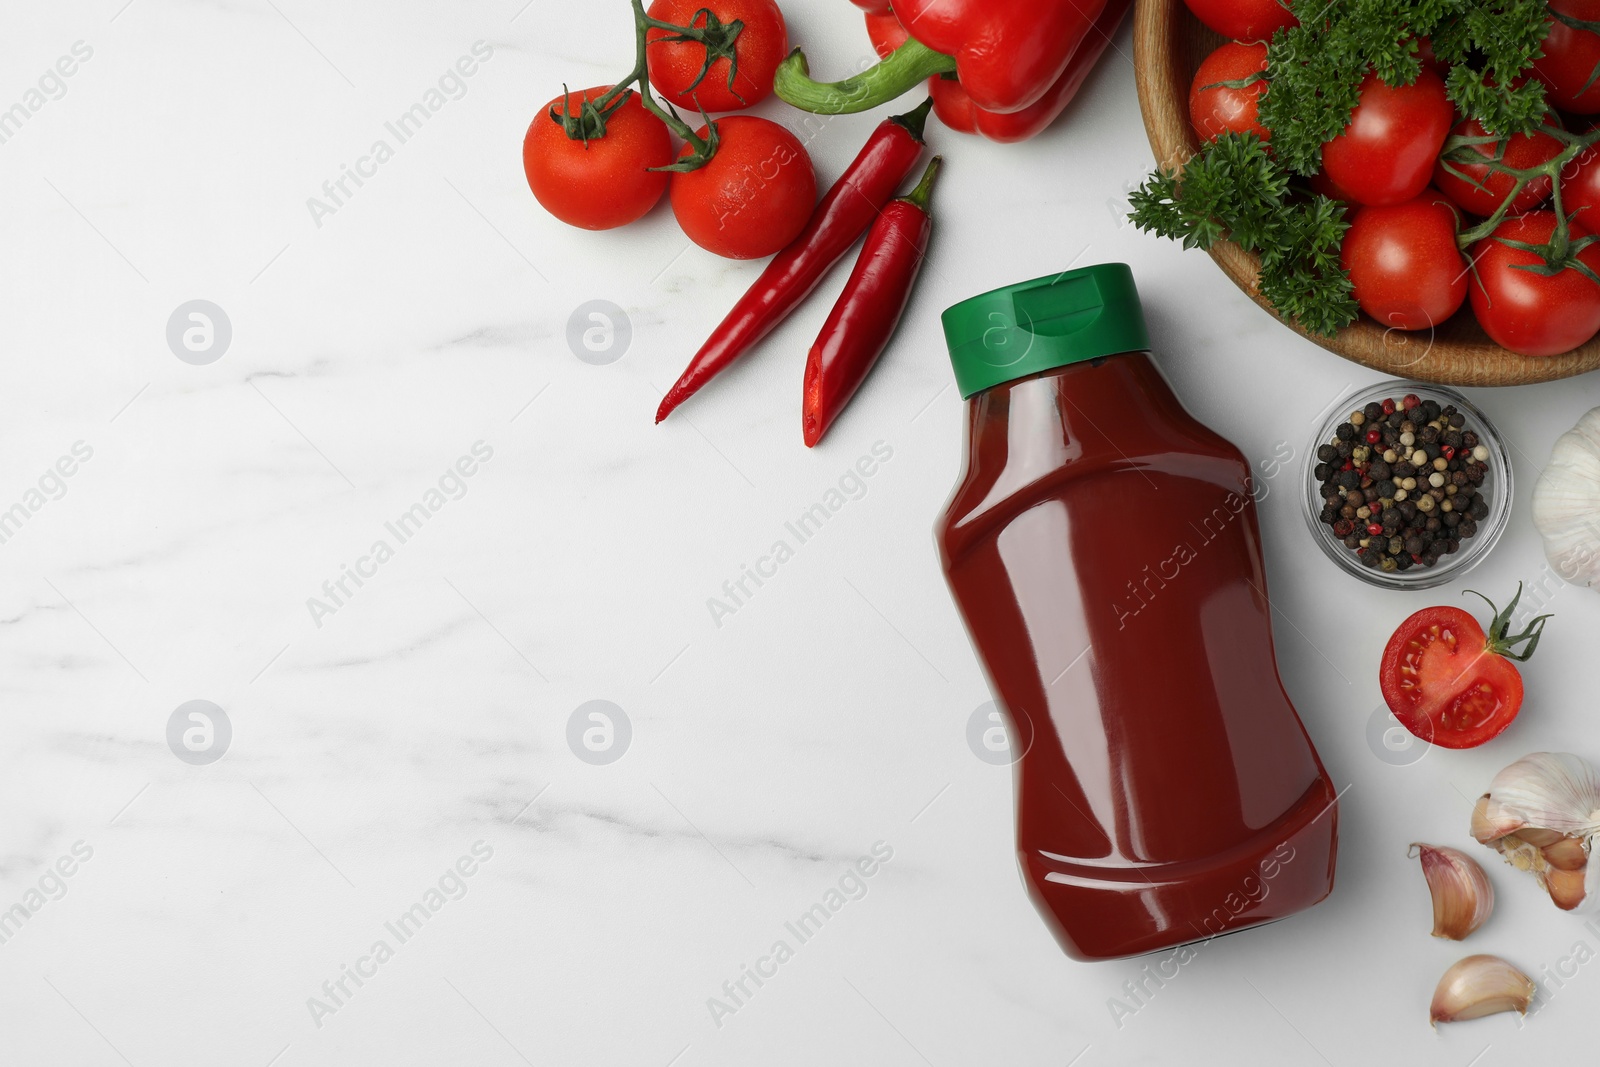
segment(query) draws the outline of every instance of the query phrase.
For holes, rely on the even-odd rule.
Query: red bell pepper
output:
[[[1073,54],[1065,70],[1043,97],[1023,110],[1010,113],[996,113],[977,106],[959,80],[947,74],[930,78],[928,85],[935,113],[946,127],[959,132],[980,134],[991,141],[1008,143],[1026,140],[1048,127],[1067,106],[1110,43],[1132,0],[1107,0],[1089,33]],[[880,58],[886,58],[907,41],[910,36],[884,0],[854,0],[860,7],[881,6],[883,10],[868,9],[864,14],[869,37]]]
[[[1101,52],[1126,7],[1127,0],[894,0],[893,11],[909,34],[908,40],[873,68],[834,84],[812,81],[804,54],[798,50],[780,65],[775,82],[776,95],[797,107],[819,113],[845,113],[867,110],[896,97],[929,76],[954,72],[975,110],[1001,115],[1017,114],[1039,105],[1017,130],[1002,131],[1014,140],[1019,129],[1040,129],[1063,108]],[[870,14],[882,14],[885,5],[879,0],[854,0]],[[975,114],[973,128],[982,133],[986,124]],[[1121,6],[1114,15],[1105,15],[1107,6]]]
[[[864,381],[888,343],[900,321],[921,268],[931,232],[929,197],[942,160],[934,156],[914,191],[887,204],[869,232],[854,269],[808,355],[803,382],[802,430],[806,447],[815,446]]]

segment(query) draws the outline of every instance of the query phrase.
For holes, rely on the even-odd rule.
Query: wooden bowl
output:
[[[1331,337],[1316,336],[1286,322],[1291,329],[1344,358],[1401,377],[1462,386],[1503,386],[1562,379],[1600,367],[1600,337],[1571,352],[1557,357],[1527,357],[1510,352],[1489,340],[1465,304],[1460,312],[1433,330],[1408,332],[1384,327],[1366,316]],[[1199,146],[1188,117],[1188,91],[1199,64],[1224,39],[1196,20],[1182,0],[1136,0],[1133,34],[1137,89],[1146,131],[1156,159],[1161,166],[1181,166]],[[1236,285],[1271,314],[1272,309],[1257,290],[1258,257],[1225,240],[1214,245],[1209,254]]]

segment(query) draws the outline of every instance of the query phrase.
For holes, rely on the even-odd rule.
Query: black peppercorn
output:
[[[1366,403],[1351,420],[1337,425],[1329,440],[1318,446],[1313,467],[1315,499],[1320,501],[1320,520],[1344,546],[1354,551],[1362,564],[1388,573],[1435,565],[1443,556],[1459,550],[1462,541],[1474,535],[1489,509],[1480,489],[1488,473],[1488,465],[1471,458],[1479,439],[1456,406],[1411,396],[1409,408],[1398,397],[1384,402],[1394,409],[1386,413],[1382,403]],[[1409,444],[1401,444],[1402,434],[1409,434]],[[1415,478],[1409,490],[1402,483]],[[1440,485],[1431,484],[1437,473]]]

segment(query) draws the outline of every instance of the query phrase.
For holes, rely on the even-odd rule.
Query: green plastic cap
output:
[[[999,384],[1069,364],[1111,355],[1149,350],[1149,339],[1131,269],[1124,263],[1106,263],[1068,271],[996,289],[953,305],[943,313],[942,320],[956,380],[963,398]]]

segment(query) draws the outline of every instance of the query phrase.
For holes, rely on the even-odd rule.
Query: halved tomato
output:
[[[1521,674],[1511,660],[1526,660],[1536,648],[1547,615],[1536,617],[1520,635],[1507,636],[1512,615],[1522,592],[1519,584],[1518,593],[1503,611],[1496,610],[1488,635],[1470,613],[1452,606],[1435,606],[1418,611],[1401,623],[1386,645],[1380,668],[1380,684],[1385,701],[1400,723],[1420,739],[1449,749],[1475,748],[1501,733],[1519,713],[1524,692]]]

